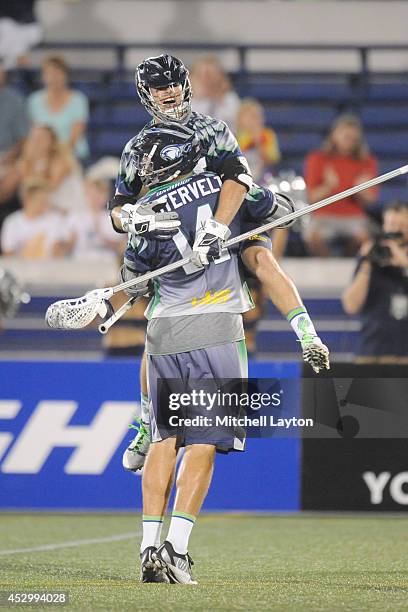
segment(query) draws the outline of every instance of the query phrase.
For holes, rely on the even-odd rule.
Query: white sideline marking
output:
[[[4,556],[5,555],[17,554],[46,551],[55,550],[63,548],[68,548],[108,542],[112,542],[130,539],[135,537],[141,535],[141,531],[137,532],[131,532],[98,538],[77,540],[70,541],[27,548],[22,548],[6,550],[0,550],[0,555]]]

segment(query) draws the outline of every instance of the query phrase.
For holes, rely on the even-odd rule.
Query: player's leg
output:
[[[281,268],[273,255],[271,250],[260,246],[250,246],[243,251],[242,256],[243,262],[250,272],[255,275],[261,283],[265,291],[273,303],[285,318],[290,311],[303,306],[300,296],[293,282]]]
[[[159,393],[158,388],[158,381],[180,377],[177,361],[170,355],[146,358],[149,397],[151,397],[150,408],[150,421],[152,425],[151,437],[152,441],[144,468],[142,484],[143,498],[143,537],[140,550],[141,562],[141,582],[169,582],[168,576],[157,567],[152,556],[159,545],[162,525],[170,494],[174,481],[175,468],[177,455],[175,432],[166,427],[159,415],[160,408],[158,402]]]
[[[197,444],[188,446],[187,445],[184,456],[177,478],[177,491],[173,513],[185,513],[196,517],[199,513],[210,486],[213,472],[216,447],[213,445]],[[179,553],[187,552],[187,542],[179,545],[174,541],[175,548]],[[168,539],[172,540],[172,530],[169,530]]]
[[[188,552],[189,539],[197,518],[209,489],[213,475],[216,446],[208,444],[194,444],[186,447],[182,462],[177,479],[177,492],[169,530],[165,541],[154,556],[159,566],[170,579],[171,583],[190,584],[197,584],[192,574],[192,560]]]
[[[150,445],[149,418],[149,403],[147,379],[147,363],[146,354],[143,352],[140,369],[140,386],[141,390],[140,407],[140,413],[136,415],[136,424],[137,434],[124,452],[122,459],[123,467],[127,470],[136,472],[143,467]]]
[[[294,283],[282,269],[274,257],[271,249],[261,245],[252,245],[249,241],[244,243],[241,255],[242,260],[247,269],[258,278],[271,301],[292,326],[302,347],[304,360],[309,363],[316,372],[324,368],[329,369],[329,352],[318,336],[312,321],[301,299]]]
[[[173,484],[175,466],[177,454],[176,447],[176,438],[169,438],[152,444],[145,466],[142,483],[143,501],[143,514],[152,517],[156,517],[162,520],[166,510],[168,498]],[[156,539],[152,541],[148,534],[143,533],[143,538],[141,547],[142,551],[146,545],[158,545],[160,536]]]
[[[214,467],[215,453],[217,449],[226,452],[233,450],[244,450],[244,436],[242,430],[238,433],[235,427],[221,427],[214,425],[207,426],[185,426],[181,443],[187,446],[178,475],[176,497],[168,534],[165,541],[155,555],[158,565],[170,578],[171,582],[185,584],[196,584],[191,571],[192,561],[188,553],[189,539],[210,486]],[[248,372],[245,345],[244,340],[220,346],[211,347],[183,354],[188,363],[190,373],[189,388],[194,389],[201,373],[200,385],[195,389],[203,388],[206,392],[219,390],[220,381],[247,378]],[[200,415],[208,417],[208,406],[189,406],[186,414],[187,418],[193,418]],[[228,409],[220,403],[218,415],[222,417],[229,413]],[[212,423],[217,422],[213,412]]]

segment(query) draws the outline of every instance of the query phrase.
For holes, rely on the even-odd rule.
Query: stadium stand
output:
[[[369,145],[380,160],[382,168],[393,168],[398,166],[405,153],[408,130],[408,81],[405,73],[377,73],[368,71],[369,53],[379,48],[345,46],[340,49],[353,50],[361,56],[361,71],[350,73],[315,73],[249,72],[246,67],[246,56],[253,47],[237,47],[240,60],[240,69],[231,75],[236,90],[240,96],[257,98],[265,107],[266,123],[276,130],[282,152],[282,168],[293,168],[298,173],[302,172],[304,157],[308,151],[319,146],[332,121],[338,114],[350,111],[357,113],[361,117]],[[137,45],[110,47],[117,54],[118,70],[73,68],[73,86],[87,95],[91,105],[91,116],[88,133],[91,149],[90,163],[105,155],[119,155],[125,142],[143,126],[149,117],[136,98],[133,71],[126,69],[126,52]],[[406,181],[403,177],[393,183],[384,185],[381,191],[381,203],[404,197]],[[17,75],[12,76],[11,81],[25,95],[38,85],[38,72],[27,71],[23,78]],[[179,54],[195,47],[199,50],[200,45],[181,45]],[[56,46],[60,52],[73,46],[68,44]],[[273,53],[274,48],[278,49],[279,45],[262,45]],[[93,51],[93,45],[85,45],[83,51]],[[223,45],[218,45],[214,51],[222,51]],[[55,48],[50,42],[46,48]]]
[[[367,49],[360,49],[362,62],[360,73],[345,74],[315,73],[288,74],[247,72],[243,60],[239,72],[231,75],[236,89],[241,97],[255,97],[265,106],[266,124],[274,128],[278,136],[283,160],[279,167],[302,173],[304,158],[307,152],[319,146],[330,124],[339,113],[351,111],[361,116],[370,148],[379,159],[381,173],[385,172],[407,163],[408,121],[408,79],[406,73],[371,73],[367,71]],[[123,58],[125,49],[121,47],[117,49],[121,70],[73,69],[73,86],[87,95],[90,101],[91,111],[88,134],[91,151],[90,164],[106,155],[119,156],[126,141],[136,133],[149,118],[136,96],[133,73],[124,69]],[[0,351],[11,353],[28,344],[40,351],[53,352],[56,344],[68,354],[80,349],[92,355],[102,355],[101,340],[97,330],[83,331],[77,334],[49,331],[44,327],[43,316],[46,306],[58,296],[46,297],[39,292],[29,305],[24,306],[18,319],[8,321],[4,332],[0,337]],[[350,359],[359,328],[358,321],[345,316],[339,302],[340,286],[335,295],[311,296],[310,302],[306,301],[316,320],[316,324],[335,355]],[[259,356],[266,357],[272,352],[284,358],[297,355],[298,349],[286,324],[271,307],[259,325],[257,339]],[[404,176],[381,187],[380,206],[388,201],[407,198],[407,184]],[[23,75],[14,73],[9,81],[24,94],[30,93],[39,83],[37,71],[26,71]]]

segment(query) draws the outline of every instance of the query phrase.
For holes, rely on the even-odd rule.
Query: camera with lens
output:
[[[382,266],[388,265],[392,257],[391,249],[384,243],[391,240],[396,241],[401,241],[403,238],[403,232],[383,232],[376,236],[373,246],[368,254],[367,253],[366,259],[375,265]]]

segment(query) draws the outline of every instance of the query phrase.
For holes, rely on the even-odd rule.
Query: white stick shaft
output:
[[[110,327],[122,317],[133,305],[138,299],[133,297],[126,302],[107,320],[104,323],[100,324],[98,328],[100,333],[106,334]]]
[[[408,164],[401,167],[334,195],[317,202],[302,209],[298,210],[283,217],[270,222],[264,225],[239,235],[225,242],[226,248],[243,241],[257,234],[268,231],[283,225],[288,222],[299,218],[314,211],[356,194],[357,193],[392,179],[400,175],[408,173]],[[115,293],[178,269],[191,261],[189,257],[177,261],[133,279],[112,288],[112,292]]]
[[[286,216],[268,223],[260,227],[235,237],[226,242],[225,246],[227,247],[247,239],[256,234],[271,230],[282,225],[287,222],[297,219],[305,215],[343,199],[387,181],[404,174],[408,173],[408,164],[397,169],[384,174],[334,195],[317,202],[306,207],[289,214]]]

